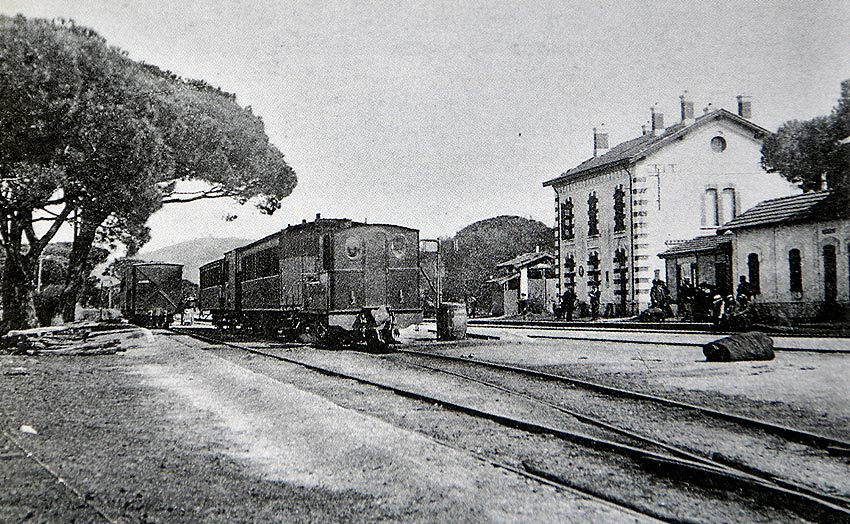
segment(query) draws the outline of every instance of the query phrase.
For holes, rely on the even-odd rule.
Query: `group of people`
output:
[[[703,282],[694,287],[689,278],[684,278],[678,289],[677,303],[682,320],[704,321],[719,324],[723,323],[746,310],[752,302],[756,292],[745,276],[741,276],[735,295],[722,296],[711,283]],[[661,319],[674,317],[672,296],[667,284],[663,280],[655,278],[650,293],[650,303],[648,311],[653,313],[653,318]],[[572,287],[568,287],[560,296],[560,302],[555,305],[556,318],[569,321],[573,319],[578,301],[578,297]],[[588,291],[588,302],[591,319],[596,320],[599,314],[601,292],[598,283],[592,283]]]
[[[560,297],[560,303],[555,305],[555,312],[556,318],[570,321],[573,319],[578,301],[578,298],[573,288],[567,287]],[[589,312],[592,320],[598,319],[599,313],[601,292],[598,283],[592,283],[588,291],[588,298]]]
[[[756,293],[754,289],[745,276],[741,276],[734,296],[730,294],[725,297],[710,283],[704,282],[695,287],[691,284],[690,279],[685,278],[679,288],[678,302],[683,320],[706,321],[719,324],[749,307]]]

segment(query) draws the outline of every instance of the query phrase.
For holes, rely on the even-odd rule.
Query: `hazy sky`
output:
[[[526,215],[553,224],[554,194],[540,184],[587,158],[592,154],[592,128],[604,123],[613,144],[638,135],[654,103],[672,124],[678,117],[678,96],[686,89],[699,114],[707,103],[734,110],[735,94],[753,95],[753,121],[774,131],[784,120],[827,114],[837,99],[840,81],[850,78],[850,2],[680,2],[454,1],[450,2],[274,1],[0,0],[0,13],[45,17],[66,17],[93,28],[132,56],[189,77],[200,78],[233,93],[265,120],[268,134],[299,175],[298,187],[273,217],[260,216],[253,208],[210,202],[167,208],[152,218],[152,249],[197,236],[235,236],[255,238],[314,215],[396,223],[421,229],[423,238],[450,234],[476,220],[500,214]],[[227,224],[221,218],[235,210],[241,218]]]

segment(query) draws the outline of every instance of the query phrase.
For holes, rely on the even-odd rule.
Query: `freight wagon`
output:
[[[139,325],[154,327],[166,327],[171,321],[174,314],[180,310],[182,298],[182,265],[167,263],[138,263],[125,267],[121,278],[120,303],[122,314],[129,322]]]

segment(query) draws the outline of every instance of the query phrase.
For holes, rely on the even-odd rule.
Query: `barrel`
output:
[[[436,318],[437,326],[437,340],[458,340],[466,338],[467,324],[467,313],[465,304],[459,303],[443,302],[437,309],[437,314]]]

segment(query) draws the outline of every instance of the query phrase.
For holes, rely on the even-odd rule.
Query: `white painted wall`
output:
[[[850,255],[850,220],[842,220],[803,224],[782,225],[736,230],[733,240],[733,273],[737,281],[738,276],[748,274],[747,256],[752,252],[760,256],[760,282],[761,294],[757,301],[764,303],[796,303],[819,302],[824,300],[823,246],[830,244],[836,247],[837,269],[837,302],[847,304],[850,300]],[[801,253],[803,293],[797,294],[790,292],[789,250],[797,248]]]
[[[734,188],[736,215],[763,200],[800,193],[798,189],[779,175],[766,173],[761,167],[761,140],[754,137],[753,131],[727,119],[721,118],[696,127],[679,140],[668,144],[633,165],[630,172],[623,170],[599,174],[587,179],[557,184],[555,189],[560,203],[572,196],[575,219],[575,240],[560,242],[559,274],[563,273],[564,258],[569,254],[574,254],[577,268],[583,267],[585,274],[577,277],[576,293],[580,300],[587,300],[587,260],[589,250],[598,249],[601,261],[601,304],[614,303],[619,299],[614,293],[613,254],[621,246],[634,256],[637,301],[642,310],[648,305],[651,283],[655,270],[665,274],[665,264],[657,255],[667,249],[670,243],[714,233],[717,227],[703,225],[703,200],[706,188],[713,187],[721,194],[723,189]],[[627,232],[614,235],[613,230],[613,194],[616,186],[622,183],[628,194],[631,175],[635,207],[627,210]],[[587,239],[587,198],[590,191],[596,191],[599,201],[599,238]],[[715,153],[710,141],[716,135],[726,140],[726,149]],[[631,230],[632,220],[642,221],[646,224]],[[646,216],[634,217],[635,212],[645,212]],[[724,223],[734,217],[728,216],[721,219]],[[632,254],[633,233],[635,250]]]
[[[761,141],[753,138],[752,132],[728,120],[720,119],[694,130],[683,139],[667,146],[636,164],[636,173],[647,178],[647,185],[650,190],[650,200],[655,199],[655,205],[648,206],[649,215],[648,242],[653,256],[665,251],[672,242],[688,240],[701,235],[714,234],[717,227],[703,224],[704,196],[707,188],[716,188],[720,195],[725,188],[735,189],[737,215],[764,200],[801,193],[799,189],[778,174],[765,172],[760,166],[761,152]],[[712,150],[710,142],[715,135],[726,139],[726,149],[719,153]],[[656,256],[650,258],[652,269],[664,269],[663,261]],[[722,216],[721,223],[731,220],[733,216]],[[660,210],[658,204],[660,187]]]

